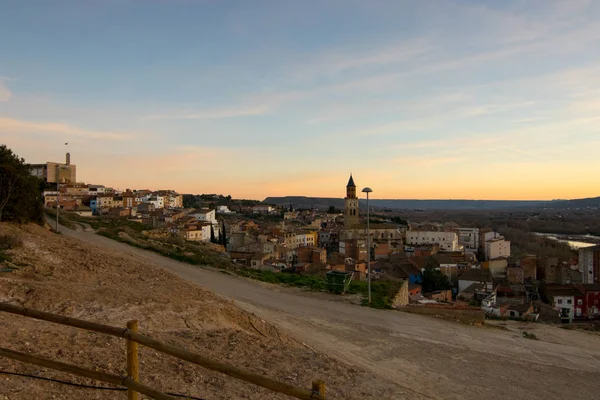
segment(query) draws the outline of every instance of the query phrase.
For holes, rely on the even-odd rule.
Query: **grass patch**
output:
[[[227,255],[210,248],[203,244],[187,241],[180,237],[150,238],[145,237],[141,232],[152,229],[152,227],[122,218],[94,217],[90,218],[82,217],[74,213],[60,213],[73,221],[86,223],[97,230],[97,234],[137,248],[152,251],[168,258],[193,265],[205,265],[221,269],[223,273],[238,275],[263,282],[302,288],[314,291],[323,291],[327,289],[325,278],[321,276],[306,275],[283,272],[275,272],[258,270],[241,267],[233,263]],[[372,308],[391,309],[393,299],[400,287],[401,283],[393,281],[372,281]],[[363,305],[367,306],[368,286],[366,282],[352,281],[348,292],[348,294],[363,294]],[[126,233],[131,239],[121,236],[121,232]]]
[[[269,271],[265,271],[243,268],[239,268],[235,270],[238,275],[258,280],[264,282],[278,284],[282,284],[294,287],[306,288],[315,291],[322,291],[326,289],[325,280],[320,277],[307,275],[303,275],[284,272],[279,272],[277,273]]]
[[[225,255],[214,250],[203,248],[200,245],[188,242],[180,238],[171,238],[146,240],[146,238],[141,238],[129,230],[120,228],[118,229],[102,228],[98,230],[97,234],[142,249],[152,251],[166,257],[182,262],[194,265],[206,265],[222,269],[231,269],[235,268],[233,262]],[[119,235],[120,232],[126,232],[134,241],[123,238]]]
[[[392,302],[400,287],[402,282],[393,281],[380,280],[371,282],[371,307],[381,309],[392,309]],[[368,283],[360,281],[352,281],[348,293],[353,294],[359,293],[363,295],[362,305],[368,306]]]
[[[70,219],[65,216],[65,212],[60,211],[62,212],[59,212],[59,224],[66,227],[70,229],[74,229],[76,227],[75,226]],[[56,210],[54,209],[48,208],[44,208],[44,212],[47,216],[51,217],[53,223],[50,224],[54,231],[56,228],[55,224],[56,222]]]
[[[524,331],[522,334],[523,338],[534,340],[539,340],[535,334]]]
[[[12,262],[12,260],[11,256],[7,254],[0,250],[0,263],[5,261]]]

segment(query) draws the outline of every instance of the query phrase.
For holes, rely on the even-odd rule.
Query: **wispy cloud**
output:
[[[356,134],[361,135],[383,135],[396,133],[401,132],[409,132],[422,131],[432,126],[431,120],[429,121],[418,119],[420,120],[408,120],[396,122],[365,129],[356,132]]]
[[[333,75],[352,70],[357,70],[367,68],[372,68],[402,64],[416,59],[420,56],[427,54],[436,49],[426,38],[418,38],[413,40],[407,40],[402,42],[386,44],[374,49],[370,47],[366,50],[357,46],[352,46],[352,48],[341,49],[330,51],[324,54],[318,54],[311,56],[309,60],[303,60],[301,69],[291,72],[290,75],[295,78],[301,77],[308,78],[313,78],[316,76]]]
[[[12,96],[12,92],[9,89],[6,84],[6,82],[8,79],[4,77],[0,77],[0,102],[5,102],[9,100]]]
[[[262,105],[260,106],[232,108],[224,108],[212,109],[194,112],[179,112],[146,116],[144,119],[149,120],[174,120],[178,119],[189,120],[216,119],[232,118],[241,117],[262,115],[268,113],[271,109],[267,106]]]
[[[103,131],[98,131],[81,129],[65,123],[45,122],[34,122],[2,117],[0,117],[0,134],[7,135],[32,133],[55,136],[58,135],[76,137],[87,139],[93,139],[109,141],[125,141],[132,140],[140,135],[132,133],[127,133]]]
[[[465,161],[466,158],[459,156],[427,156],[417,156],[399,157],[391,161],[394,162],[392,163],[405,165],[407,168],[416,167],[432,167],[440,165],[459,163]]]

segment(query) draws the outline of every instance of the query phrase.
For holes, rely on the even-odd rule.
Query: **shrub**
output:
[[[23,241],[19,238],[14,236],[8,235],[0,235],[0,250],[4,250],[16,248],[20,247],[23,245]]]
[[[522,334],[524,338],[534,340],[539,340],[536,335],[532,333],[528,333],[527,331],[524,331]]]
[[[43,213],[41,189],[43,182],[38,178],[31,176],[28,164],[26,164],[24,159],[20,158],[4,145],[0,145],[0,221],[14,221],[20,223],[30,222],[43,223]]]

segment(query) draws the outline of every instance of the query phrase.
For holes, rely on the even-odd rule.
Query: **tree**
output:
[[[391,218],[391,221],[398,224],[398,225],[402,225],[407,226],[408,224],[408,222],[400,217],[398,216],[396,216]]]
[[[341,210],[337,209],[334,205],[330,205],[327,211],[328,214],[337,214],[341,213]]]
[[[211,224],[210,233],[210,242],[213,243],[217,243],[217,240],[216,240],[213,226]]]
[[[449,278],[438,269],[428,268],[423,272],[423,276],[422,289],[424,293],[429,292],[440,290],[447,290],[452,288],[452,285],[448,279]]]
[[[222,235],[221,237],[222,241],[221,243],[226,249],[227,245],[227,241],[226,230],[224,220],[222,224],[222,230],[221,228]]]
[[[20,158],[4,145],[0,145],[0,221],[15,221],[20,223],[29,222],[41,223],[43,220],[43,214],[42,201],[40,189],[41,186],[40,179],[32,176],[29,171],[29,165],[25,163],[24,159]]]

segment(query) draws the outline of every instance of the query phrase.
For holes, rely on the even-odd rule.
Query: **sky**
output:
[[[350,172],[359,187],[371,186],[374,198],[470,199],[544,199],[594,197],[600,193],[600,0],[430,0],[426,1],[400,0],[102,0],[0,0],[0,141],[31,163],[62,161],[69,150],[80,181],[120,188],[173,189],[183,193],[221,193],[243,198],[292,195],[343,197]]]

